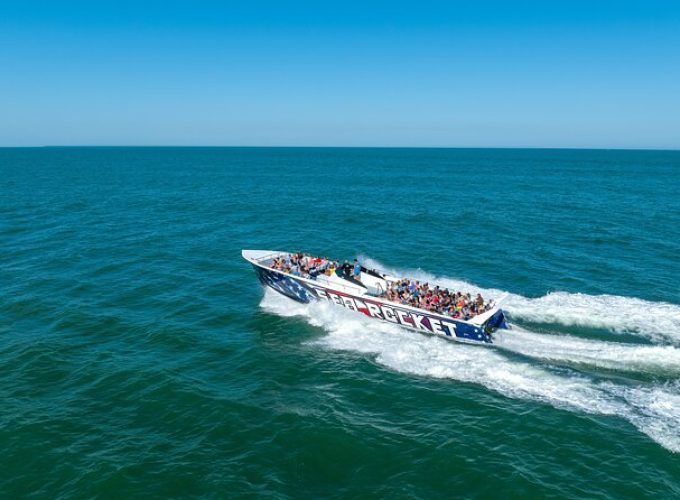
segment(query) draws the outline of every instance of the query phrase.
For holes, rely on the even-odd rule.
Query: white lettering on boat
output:
[[[381,319],[384,319],[382,314],[381,313],[380,308],[377,304],[370,302],[366,302],[366,306],[368,310],[370,316]]]
[[[354,311],[358,311],[358,310],[355,303],[353,299],[349,297],[345,297],[343,298],[344,302],[344,306]]]
[[[433,331],[428,327],[429,322],[429,318],[424,315],[419,315],[411,312],[411,316],[414,321],[416,327],[421,330],[428,332]]]
[[[399,323],[399,321],[395,314],[394,310],[391,307],[383,305],[382,307],[381,305],[381,310],[385,318],[388,322]]]
[[[439,319],[435,318],[429,318],[431,326],[432,326],[432,332],[437,334],[451,336],[449,333],[442,328],[442,323]]]
[[[453,322],[445,321],[441,321],[443,327],[447,330],[446,335],[451,336],[456,336],[456,324]]]
[[[343,301],[342,297],[336,294],[327,293],[330,300],[334,302],[338,305],[345,306]]]
[[[398,317],[400,323],[404,324],[408,323],[412,326],[415,326],[415,323],[413,319],[409,314],[408,312],[400,309],[395,309],[397,317]]]
[[[320,287],[314,287],[317,297],[330,301],[354,311],[361,312],[368,316],[394,323],[414,327],[420,330],[428,332],[451,337],[456,335],[456,326],[455,322],[438,319],[430,316],[413,313],[405,310],[369,301],[364,301],[348,296],[337,294]]]
[[[355,304],[358,311],[363,313],[368,316],[370,316],[366,303],[358,299],[354,299]]]

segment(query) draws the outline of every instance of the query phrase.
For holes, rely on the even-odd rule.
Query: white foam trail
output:
[[[680,393],[677,389],[629,387],[608,382],[600,383],[586,376],[558,373],[529,362],[509,358],[500,351],[485,347],[459,344],[405,330],[393,325],[376,321],[327,303],[298,304],[267,289],[261,305],[266,311],[285,316],[300,316],[313,325],[322,327],[328,334],[316,342],[326,348],[373,354],[378,362],[396,371],[478,384],[511,398],[532,400],[546,403],[558,408],[594,414],[618,416],[625,418],[643,432],[670,451],[680,452]]]
[[[567,335],[538,334],[515,326],[511,331],[495,333],[494,344],[498,347],[538,359],[555,362],[566,362],[628,372],[673,376],[680,376],[680,349],[672,346],[639,345],[583,339]]]
[[[625,333],[638,335],[657,342],[680,344],[680,306],[668,303],[646,301],[638,298],[609,295],[590,295],[578,293],[553,292],[537,298],[529,298],[495,289],[484,289],[464,281],[446,277],[437,277],[421,270],[391,269],[368,257],[362,257],[362,261],[366,267],[380,269],[396,276],[403,276],[439,284],[455,290],[468,291],[473,294],[480,293],[485,297],[496,298],[507,295],[502,305],[512,318],[520,318],[529,322],[560,324],[567,326],[581,326],[607,329],[616,333]]]
[[[636,427],[667,449],[675,453],[680,453],[680,391],[677,383],[659,387],[627,387],[608,384],[607,389],[625,400],[629,406],[626,418],[633,423]]]
[[[676,343],[680,341],[680,306],[667,303],[646,301],[638,298],[607,295],[595,296],[577,293],[554,292],[538,298],[531,299],[511,294],[503,305],[510,314],[532,322],[558,323],[569,326],[583,326],[609,329],[617,333],[628,333],[640,335],[652,340]]]

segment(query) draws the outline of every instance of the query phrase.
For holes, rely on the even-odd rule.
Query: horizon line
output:
[[[121,144],[111,145],[39,145],[17,146],[0,146],[0,149],[38,149],[81,148],[140,148],[198,148],[263,149],[432,149],[449,149],[472,150],[490,149],[495,150],[577,150],[632,151],[658,151],[679,152],[680,148],[666,147],[600,147],[544,146],[392,146],[377,145],[371,146],[331,145],[214,145],[207,144],[203,145],[166,145],[162,144],[132,145]]]

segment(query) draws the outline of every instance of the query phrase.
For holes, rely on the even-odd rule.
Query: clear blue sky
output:
[[[285,145],[530,147],[680,148],[680,2],[570,1],[515,2],[485,1],[406,2],[394,1],[158,1],[0,1],[0,146],[47,145]]]

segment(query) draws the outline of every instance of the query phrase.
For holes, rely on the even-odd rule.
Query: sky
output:
[[[237,1],[33,1],[0,1],[0,146],[92,145],[357,146],[422,147],[536,147],[680,149],[680,1],[546,1],[538,2],[484,1]]]

